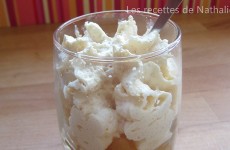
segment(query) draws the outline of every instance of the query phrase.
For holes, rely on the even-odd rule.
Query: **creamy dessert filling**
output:
[[[117,144],[126,144],[125,148],[130,147],[130,149],[145,150],[153,150],[159,147],[170,139],[173,134],[171,130],[173,122],[176,118],[177,114],[177,107],[175,107],[177,100],[177,90],[179,82],[178,75],[178,66],[173,55],[169,53],[165,53],[153,59],[146,61],[139,58],[125,62],[115,62],[109,65],[91,62],[77,57],[73,58],[61,51],[59,58],[62,62],[56,66],[58,71],[63,77],[60,85],[63,94],[62,101],[68,128],[68,132],[72,139],[78,149],[87,150],[97,150],[116,149]],[[135,21],[132,16],[128,16],[128,20],[119,21],[117,31],[114,37],[109,37],[98,24],[91,22],[86,22],[84,35],[80,35],[76,27],[76,37],[65,35],[63,39],[62,46],[69,50],[91,56],[104,57],[122,57],[145,54],[165,48],[169,46],[168,41],[161,39],[159,33],[155,32],[149,33],[148,27],[144,35],[137,35],[138,28]]]

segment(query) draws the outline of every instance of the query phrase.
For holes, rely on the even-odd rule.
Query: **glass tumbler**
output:
[[[168,21],[160,33],[160,38],[168,40],[168,45],[157,50],[137,55],[109,57],[105,57],[89,56],[62,46],[63,39],[64,35],[69,35],[75,37],[76,34],[80,34],[84,35],[84,23],[88,21],[97,23],[105,32],[110,37],[114,37],[119,21],[126,20],[131,14],[136,22],[139,35],[143,35],[146,31],[146,27],[154,23],[158,17],[156,14],[144,12],[124,11],[111,11],[99,12],[77,17],[62,24],[55,32],[53,37],[54,41],[54,59],[55,81],[55,94],[59,127],[65,150],[165,150],[173,150],[181,99],[182,66],[181,57],[181,32],[178,26],[172,20]],[[79,33],[76,33],[77,26]]]

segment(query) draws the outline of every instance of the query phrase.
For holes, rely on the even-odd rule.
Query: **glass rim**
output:
[[[159,17],[159,15],[154,13],[146,12],[142,11],[124,10],[112,10],[108,11],[103,11],[91,13],[79,16],[71,19],[65,22],[58,27],[55,31],[53,35],[53,40],[54,44],[58,49],[59,50],[71,56],[88,60],[101,62],[105,62],[124,61],[136,59],[146,59],[158,56],[163,54],[172,50],[178,45],[181,40],[181,31],[178,25],[170,19],[167,23],[169,23],[174,27],[175,27],[177,32],[176,35],[175,39],[170,43],[168,47],[162,48],[158,50],[138,55],[134,55],[122,57],[106,57],[92,56],[84,54],[78,52],[74,52],[63,47],[61,43],[57,41],[58,33],[58,32],[67,26],[75,22],[85,18],[92,15],[95,15],[107,13],[128,13],[129,11],[133,13],[139,13],[149,15],[156,17]]]

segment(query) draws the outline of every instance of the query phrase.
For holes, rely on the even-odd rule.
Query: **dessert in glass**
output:
[[[160,33],[156,31],[150,32],[151,28],[159,15],[145,12],[123,11],[106,11],[89,14],[75,18],[61,25],[54,33],[54,58],[55,80],[55,92],[59,125],[60,130],[65,149],[78,150],[172,150],[176,133],[178,116],[180,108],[181,98],[181,82],[182,75],[181,70],[181,33],[179,28],[173,21],[168,21]]]

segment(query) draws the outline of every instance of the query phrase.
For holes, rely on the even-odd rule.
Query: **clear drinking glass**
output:
[[[54,33],[54,59],[55,81],[55,93],[57,105],[57,110],[60,132],[65,149],[78,150],[172,150],[176,133],[179,109],[180,111],[181,95],[182,70],[181,57],[181,33],[179,28],[173,21],[168,21],[160,33],[161,38],[168,40],[170,46],[149,53],[124,57],[97,57],[84,55],[70,50],[63,47],[62,43],[64,35],[68,35],[75,36],[75,25],[83,35],[84,33],[84,22],[89,21],[99,24],[108,36],[113,37],[116,31],[118,25],[118,21],[126,19],[132,14],[138,28],[138,34],[141,35],[146,31],[146,26],[157,19],[159,15],[145,12],[107,11],[89,14],[72,19],[61,25]],[[89,73],[80,77],[75,73]],[[76,70],[75,66],[78,66]]]

